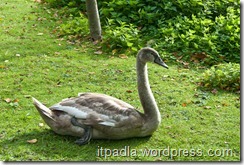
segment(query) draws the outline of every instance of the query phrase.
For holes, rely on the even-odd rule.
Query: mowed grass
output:
[[[17,0],[10,1],[2,0],[0,4],[0,42],[0,87],[1,91],[0,100],[0,161],[7,161],[240,161],[240,94],[221,91],[215,92],[200,90],[196,82],[204,70],[196,67],[185,69],[179,65],[168,63],[168,70],[152,64],[148,65],[149,71],[150,84],[162,115],[162,122],[158,129],[151,137],[126,139],[117,141],[109,140],[93,140],[87,145],[79,146],[74,143],[76,137],[58,135],[52,132],[39,115],[32,103],[30,96],[37,98],[48,106],[52,105],[67,97],[75,96],[80,92],[95,92],[107,94],[123,100],[141,110],[136,84],[135,56],[131,56],[127,58],[111,57],[111,54],[98,55],[94,53],[98,50],[98,46],[94,45],[88,41],[84,41],[80,46],[70,44],[56,37],[54,29],[60,23],[55,14],[55,10],[29,0],[25,1]]]

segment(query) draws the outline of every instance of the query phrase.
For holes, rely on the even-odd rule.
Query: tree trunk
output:
[[[101,40],[101,30],[100,19],[98,11],[97,2],[96,0],[86,0],[86,8],[88,17],[90,33],[91,37],[93,41]]]

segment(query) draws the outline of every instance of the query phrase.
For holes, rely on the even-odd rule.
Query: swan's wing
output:
[[[50,107],[51,110],[58,110],[63,111],[79,119],[81,119],[83,124],[90,125],[102,125],[114,127],[119,127],[125,124],[127,122],[125,121],[130,121],[139,117],[140,117],[141,113],[135,110],[135,108],[127,103],[113,97],[107,95],[94,93],[83,93],[78,95],[78,97],[77,97],[66,99],[61,102]]]

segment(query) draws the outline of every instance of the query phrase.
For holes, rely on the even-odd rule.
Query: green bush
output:
[[[61,24],[59,28],[59,34],[62,36],[68,35],[71,36],[75,36],[73,37],[78,38],[86,36],[89,34],[88,21],[86,17],[82,14],[80,14],[80,17],[76,17],[70,16],[68,20],[64,23]]]
[[[176,0],[174,1],[162,0],[97,0],[103,32],[103,38],[113,44],[110,48],[119,47],[122,49],[135,49],[150,40],[154,40],[156,44],[151,46],[168,53],[171,60],[176,53],[183,57],[183,60],[190,60],[193,54],[198,53],[202,53],[207,54],[207,58],[203,62],[208,65],[213,65],[222,62],[230,62],[239,63],[240,59],[240,1],[236,0],[210,0],[206,1],[200,0]],[[77,10],[85,14],[85,0],[77,0],[73,1],[67,0],[46,0],[54,6],[57,5],[58,7],[63,6],[67,8],[67,13],[79,17]],[[108,20],[116,20],[109,24]],[[74,26],[77,26],[73,22],[70,23]],[[129,36],[125,36],[124,32]]]
[[[139,47],[139,32],[137,28],[132,24],[128,24],[124,22],[118,20],[119,26],[114,26],[114,20],[108,20],[106,25],[103,39],[102,44],[108,47],[113,50],[116,49],[126,49],[128,48],[132,50],[133,51],[137,51]]]
[[[185,58],[185,60],[189,60],[194,53],[206,53],[208,58],[204,62],[210,65],[216,64],[223,61],[230,62],[234,62],[238,63],[240,60],[240,2],[236,0],[211,0],[203,2],[202,0],[178,0],[174,1],[158,0],[132,0],[128,1],[120,0],[106,0],[104,1],[98,1],[100,10],[101,20],[104,25],[107,18],[122,21],[128,24],[132,23],[141,30],[139,33],[146,40],[154,39],[156,44],[155,47],[159,50],[163,49],[170,53],[176,52]],[[114,24],[115,27],[121,25],[117,24]]]
[[[225,63],[221,64],[213,66],[209,69],[204,72],[200,80],[202,86],[209,89],[218,88],[225,90],[234,91],[240,90],[240,64],[234,63]]]
[[[232,7],[228,7],[226,16],[221,15],[217,16],[214,20],[208,18],[199,13],[196,15],[192,15],[189,17],[183,17],[179,16],[174,19],[176,20],[168,20],[167,24],[163,24],[159,30],[161,37],[159,37],[164,39],[163,42],[159,42],[159,47],[163,47],[165,49],[170,49],[170,50],[184,54],[186,59],[190,59],[192,53],[197,53],[204,52],[209,55],[206,61],[210,65],[225,61],[239,63],[240,59],[240,20],[239,16],[240,10]]]

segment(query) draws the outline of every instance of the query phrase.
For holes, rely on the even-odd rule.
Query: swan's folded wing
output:
[[[50,107],[51,110],[58,110],[63,111],[77,118],[82,120],[82,124],[89,125],[103,125],[113,127],[120,127],[126,123],[126,121],[130,121],[130,117],[131,119],[135,118],[134,115],[139,115],[139,112],[138,112],[130,105],[120,100],[113,97],[102,94],[92,93],[82,93],[84,94],[79,94],[79,96],[77,97],[66,99],[61,102]]]

